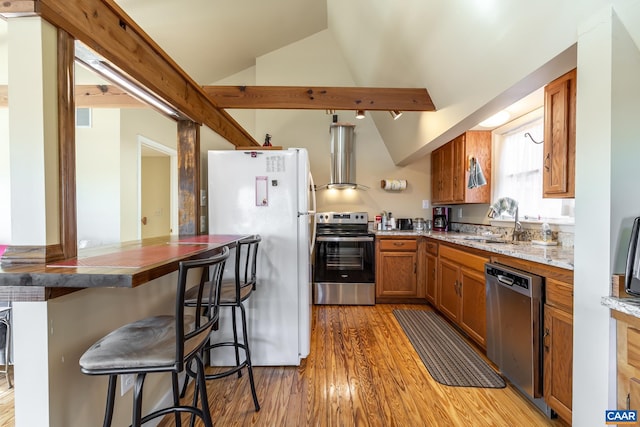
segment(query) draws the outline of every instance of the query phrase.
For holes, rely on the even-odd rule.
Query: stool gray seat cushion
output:
[[[176,321],[174,316],[163,315],[143,319],[123,326],[110,333],[91,346],[81,357],[79,363],[82,369],[87,373],[117,369],[137,371],[148,371],[174,368],[176,361]],[[190,354],[208,338],[208,333],[203,333],[185,342],[185,354]],[[194,330],[195,317],[191,315],[185,315],[185,330],[190,331]],[[206,323],[208,319],[201,317],[201,323]]]

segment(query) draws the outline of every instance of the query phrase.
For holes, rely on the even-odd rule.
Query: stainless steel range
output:
[[[375,268],[374,235],[368,231],[368,214],[364,212],[325,212],[316,214],[316,242],[314,252],[313,295],[315,304],[364,305],[375,305]]]

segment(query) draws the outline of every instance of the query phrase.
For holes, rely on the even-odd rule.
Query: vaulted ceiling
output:
[[[322,0],[192,0],[178,2],[172,0],[115,0],[196,82],[203,85],[210,84],[254,65],[257,57],[302,39],[327,28],[327,2]]]

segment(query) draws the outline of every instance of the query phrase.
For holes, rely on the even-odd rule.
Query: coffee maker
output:
[[[433,231],[449,231],[449,223],[451,216],[451,208],[447,207],[433,207]]]

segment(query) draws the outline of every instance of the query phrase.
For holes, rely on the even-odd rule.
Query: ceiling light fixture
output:
[[[389,111],[394,121],[401,117],[403,113],[401,111],[395,110],[393,110]]]
[[[365,117],[365,111],[363,110],[358,110],[357,109],[355,118],[358,119],[364,119]]]
[[[144,103],[147,103],[163,113],[175,119],[180,119],[184,117],[173,107],[168,103],[153,93],[149,91],[131,78],[80,44],[76,43],[76,48],[75,57],[78,62],[126,91],[130,95]]]
[[[490,128],[499,126],[507,122],[510,118],[510,114],[506,110],[502,110],[494,115],[479,123],[479,126]]]

